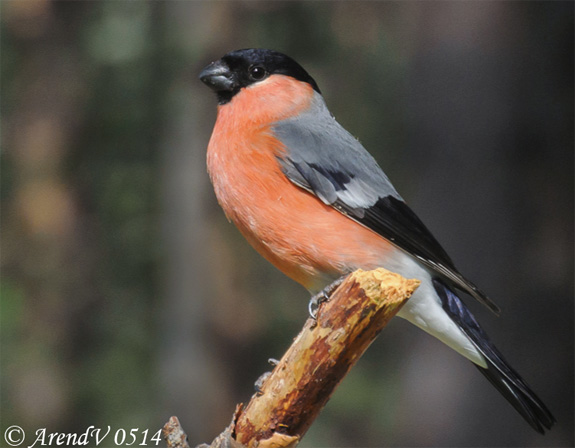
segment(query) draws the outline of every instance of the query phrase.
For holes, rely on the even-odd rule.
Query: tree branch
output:
[[[162,429],[162,433],[165,440],[168,448],[190,448],[187,440],[187,436],[183,430],[177,417],[172,416]]]
[[[264,381],[259,392],[254,395],[246,407],[238,406],[232,423],[211,446],[216,447],[294,447],[301,439],[325,405],[340,382],[385,326],[412,294],[419,284],[419,280],[409,280],[383,269],[371,271],[356,270],[339,286],[330,299],[320,307],[316,321],[308,319],[303,329],[273,371]]]

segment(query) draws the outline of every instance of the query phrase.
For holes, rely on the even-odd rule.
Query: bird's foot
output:
[[[263,394],[263,385],[267,379],[271,376],[272,371],[267,371],[262,374],[256,381],[254,385],[254,388],[257,395],[260,396]]]
[[[262,374],[256,381],[254,385],[255,390],[257,395],[262,395],[263,393],[263,385],[272,373],[271,371],[267,371]],[[274,367],[276,367],[279,363],[279,361],[275,359],[271,358],[269,360],[268,358],[268,363]]]
[[[312,296],[309,302],[308,307],[309,314],[312,319],[317,320],[317,313],[321,304],[328,301],[333,293],[343,282],[347,276],[342,276],[324,288],[318,293]]]

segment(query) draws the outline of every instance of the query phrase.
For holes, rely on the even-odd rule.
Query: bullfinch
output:
[[[369,270],[382,267],[406,277],[420,279],[421,285],[397,314],[435,337],[471,361],[536,431],[542,433],[556,422],[552,414],[514,369],[510,367],[459,297],[461,293],[470,295],[498,314],[499,309],[484,293],[458,271],[450,257],[418,217],[406,204],[375,160],[358,141],[338,123],[328,109],[317,83],[297,62],[282,53],[265,49],[245,49],[231,52],[206,67],[200,74],[200,80],[217,93],[217,118],[207,151],[207,167],[217,198],[226,215],[259,253],[280,270],[316,295],[339,278],[359,268]]]

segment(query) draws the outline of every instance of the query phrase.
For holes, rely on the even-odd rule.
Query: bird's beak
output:
[[[200,75],[200,80],[216,92],[227,91],[232,91],[236,86],[235,78],[228,66],[221,60],[213,62],[203,69]]]

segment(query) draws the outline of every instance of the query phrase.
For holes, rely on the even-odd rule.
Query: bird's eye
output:
[[[249,68],[249,75],[252,80],[257,81],[261,80],[267,75],[266,71],[263,67],[259,66],[253,66]]]

